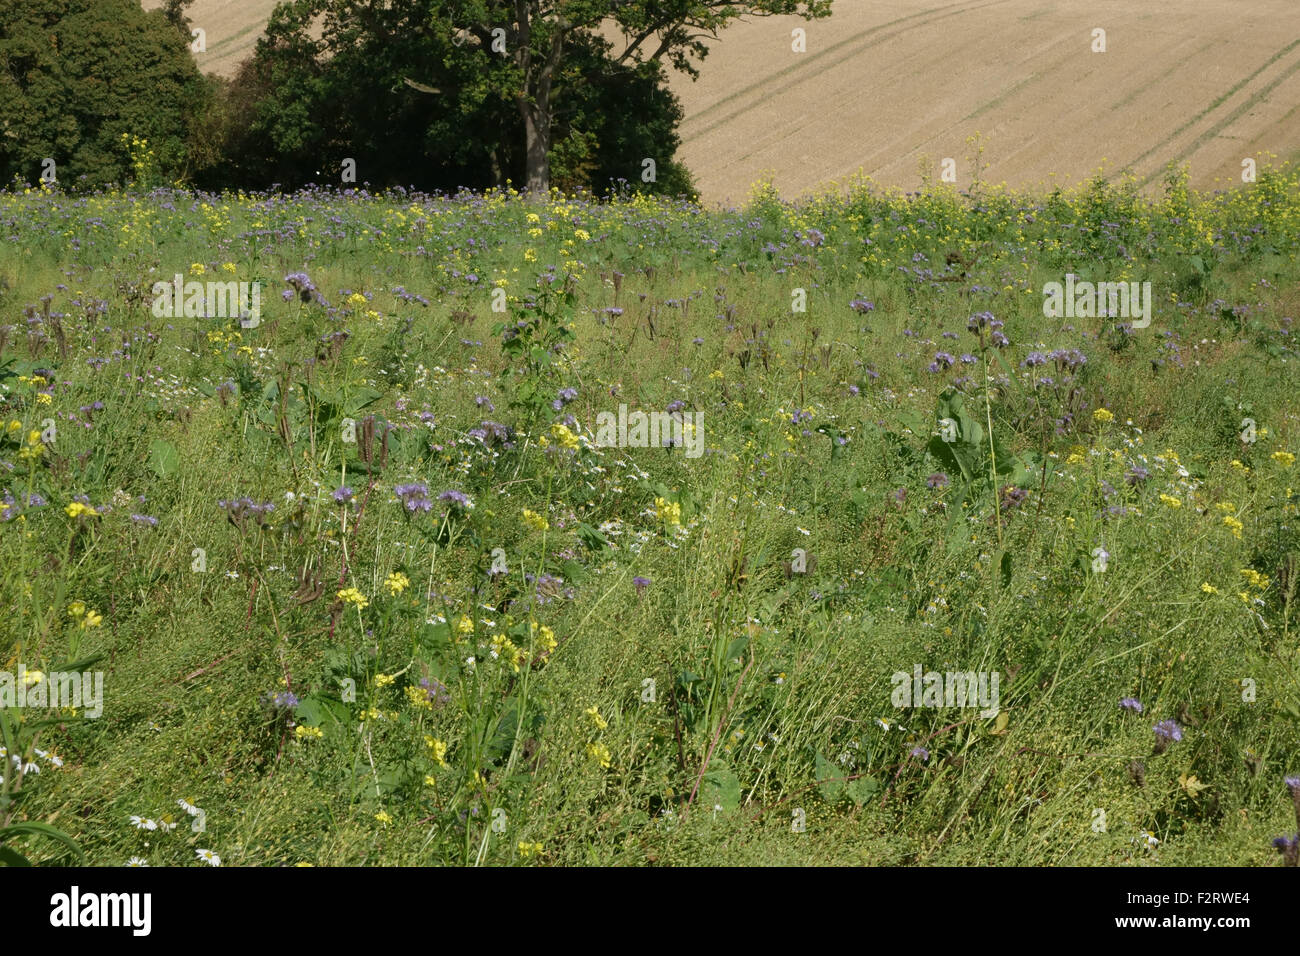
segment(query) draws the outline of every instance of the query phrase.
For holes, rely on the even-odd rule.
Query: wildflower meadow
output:
[[[0,862],[154,866],[495,865],[1295,865],[1300,825],[1300,639],[1289,624],[1299,585],[1300,167],[1282,162],[1230,191],[1194,193],[1178,168],[1153,192],[1124,179],[1043,193],[932,183],[906,194],[858,180],[793,203],[761,183],[740,209],[627,193],[606,200],[500,189],[447,195],[354,187],[212,194],[175,188],[20,186],[0,193]]]

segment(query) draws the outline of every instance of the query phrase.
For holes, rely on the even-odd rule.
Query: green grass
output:
[[[201,865],[195,850],[213,849],[226,865],[626,864],[1277,865],[1271,840],[1297,823],[1283,777],[1300,771],[1297,636],[1289,630],[1300,565],[1293,459],[1299,447],[1293,321],[1300,312],[1300,185],[1291,165],[1231,194],[1196,196],[1174,175],[1160,200],[1100,181],[1072,194],[887,195],[866,186],[793,206],[760,187],[746,209],[720,213],[643,197],[615,202],[321,193],[211,197],[182,193],[0,194],[1,464],[0,580],[6,612],[0,671],[103,670],[103,716],[0,707],[10,740],[41,772],[9,773],[0,789],[0,826],[42,821],[71,836],[90,864]],[[1150,328],[1123,330],[1114,318],[1045,319],[1040,288],[1072,272],[1092,281],[1152,281],[1156,308]],[[151,284],[175,275],[265,283],[258,327],[230,318],[155,318]],[[706,453],[593,446],[597,413],[631,409],[696,411]],[[893,706],[891,674],[922,670],[998,672],[1000,710]],[[0,830],[0,847],[46,863],[66,852],[51,837]],[[237,522],[217,504],[244,496],[275,510]],[[408,513],[393,488],[426,483],[432,509]],[[1168,719],[1184,734],[1158,754],[1153,726]],[[285,277],[306,272],[323,299],[297,295]],[[174,832],[136,830],[129,818],[176,821]],[[194,833],[180,798],[203,808],[204,833]],[[447,489],[470,496],[470,510],[437,499]],[[299,702],[277,711],[265,697],[286,690]],[[945,417],[961,426],[951,444],[936,436]],[[967,329],[981,312],[1005,325]],[[68,513],[78,494],[96,515]],[[421,678],[446,690],[429,702]]]

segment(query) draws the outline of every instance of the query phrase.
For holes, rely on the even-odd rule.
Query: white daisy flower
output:
[[[129,867],[149,867],[150,865],[144,858],[136,856],[130,859],[126,866]]]
[[[138,829],[148,830],[152,831],[157,829],[157,823],[151,819],[143,818],[137,815],[130,816],[130,823]]]
[[[191,800],[183,799],[177,800],[177,805],[186,811],[189,815],[194,816],[199,813],[199,808],[196,807]]]
[[[198,859],[203,860],[212,866],[217,867],[221,866],[221,860],[219,856],[211,850],[205,849],[197,849],[195,852]]]

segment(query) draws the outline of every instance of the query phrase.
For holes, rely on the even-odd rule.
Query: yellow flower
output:
[[[1201,591],[1208,594],[1217,594],[1219,590],[1207,582],[1204,582],[1201,586]]]
[[[363,609],[368,606],[369,602],[367,598],[355,587],[349,587],[338,591],[336,597],[346,603],[355,604],[359,609]]]
[[[226,272],[231,274],[235,273],[237,269],[236,265],[232,262],[227,262],[222,264],[222,270]]]
[[[535,251],[531,249],[525,249],[523,257],[525,261],[531,263],[536,262],[537,258]]]
[[[1107,423],[1114,420],[1114,415],[1108,409],[1102,408],[1095,409],[1093,416],[1095,421],[1101,423]]]
[[[1242,537],[1243,523],[1233,516],[1225,516],[1223,520],[1224,525],[1228,527],[1239,540]]]
[[[42,392],[37,394],[35,398],[36,404],[42,406],[52,404],[52,397],[47,393]]]
[[[86,605],[81,600],[77,600],[70,603],[67,610],[69,615],[74,618],[79,618],[86,613]]]
[[[383,585],[389,592],[393,596],[397,596],[410,586],[409,578],[404,574],[400,572],[393,572],[388,575]]]
[[[366,304],[368,300],[364,294],[359,292],[355,292],[346,298],[346,303],[353,305],[362,305]]]
[[[431,787],[436,786],[436,779],[431,775],[426,775],[424,779],[424,784]]]
[[[590,240],[590,235],[585,229],[576,229],[574,232],[574,237],[579,240],[584,242]]]
[[[586,752],[588,757],[598,762],[599,766],[603,769],[610,768],[612,755],[608,749],[604,744],[596,743],[589,743],[586,747]]]
[[[77,518],[83,516],[89,516],[93,517],[98,516],[96,511],[92,508],[80,502],[72,502],[66,506],[65,513],[71,518]]]
[[[102,615],[98,612],[94,610],[89,610],[81,621],[80,625],[82,628],[93,627],[99,627],[102,623]]]
[[[43,672],[39,671],[32,671],[24,669],[22,676],[23,683],[28,686],[40,683],[44,678]]]
[[[1069,455],[1066,460],[1066,465],[1072,465],[1084,463],[1086,459],[1082,454],[1076,452]]]
[[[318,727],[310,727],[303,725],[298,725],[295,729],[295,737],[299,739],[319,739],[323,737],[323,731]]]
[[[473,633],[474,629],[474,622],[469,616],[461,614],[456,620],[454,626],[454,630],[457,635],[468,635]]]
[[[380,688],[391,685],[395,682],[395,676],[381,673],[375,676],[375,687]]]
[[[681,507],[679,502],[670,502],[661,497],[655,497],[654,504],[657,518],[673,526],[679,526],[681,522]]]
[[[204,264],[200,263],[192,263],[190,267],[190,275],[204,275],[206,270]]]
[[[580,446],[577,438],[570,429],[561,423],[556,423],[551,426],[551,433],[559,444],[564,448],[570,450],[577,450]]]
[[[448,747],[447,743],[431,736],[426,735],[424,739],[432,760],[438,767],[448,767],[445,757]]]
[[[1179,498],[1167,495],[1162,493],[1159,497],[1160,501],[1171,508],[1176,509],[1180,508],[1182,503]]]
[[[525,859],[535,855],[540,855],[543,851],[543,844],[539,842],[533,842],[519,841],[517,845],[520,858]]]
[[[1291,453],[1283,451],[1276,451],[1270,457],[1286,468],[1291,468],[1295,461],[1295,455]]]
[[[1241,575],[1247,579],[1251,585],[1261,591],[1266,590],[1270,583],[1270,579],[1266,576],[1251,568],[1240,569]]]
[[[432,702],[428,697],[427,693],[420,687],[415,685],[408,685],[404,691],[411,705],[420,709],[432,710]]]
[[[384,825],[389,825],[392,821],[391,816],[384,811],[380,811],[379,813],[375,814],[374,819]]]
[[[1231,463],[1231,467],[1237,470],[1249,472],[1251,470],[1246,466],[1239,460],[1234,459]]]
[[[531,529],[539,531],[546,531],[549,527],[549,522],[542,516],[527,509],[523,509],[522,514],[524,524]]]
[[[537,635],[537,642],[543,656],[554,651],[558,645],[553,629],[548,626],[542,625],[539,627],[535,621],[530,624],[530,631]]]
[[[589,717],[590,717],[596,728],[602,730],[607,727],[607,722],[600,714],[597,707],[593,705],[582,712]]]

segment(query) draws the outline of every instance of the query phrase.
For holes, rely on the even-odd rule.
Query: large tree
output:
[[[159,11],[144,13],[137,0],[0,0],[0,177],[34,181],[43,172],[45,159],[54,159],[59,182],[99,184],[125,180],[131,173],[129,151],[122,141],[123,134],[147,139],[161,174],[182,176],[190,167],[190,145],[200,131],[213,92],[196,68],[183,34]]]
[[[549,188],[556,77],[575,36],[594,33],[605,25],[613,25],[623,38],[622,49],[613,54],[614,64],[664,60],[693,77],[698,74],[693,62],[707,55],[706,39],[715,38],[725,25],[747,16],[797,15],[809,19],[830,16],[831,0],[441,0],[442,23],[456,37],[468,32],[485,55],[502,57],[511,66],[506,83],[522,124],[526,171],[525,184],[529,193],[546,193]]]
[[[479,188],[524,180],[526,167],[519,114],[513,98],[514,65],[506,56],[485,52],[469,33],[450,28],[443,0],[299,0],[276,7],[254,57],[243,65],[222,99],[220,138],[226,155],[221,165],[200,178],[209,187],[278,183],[291,187],[310,181],[337,181],[343,158],[355,159],[359,180],[379,186],[398,185],[430,189]],[[673,160],[681,111],[658,62],[614,61],[610,44],[595,32],[572,35],[551,86],[551,162],[554,182],[567,190],[602,187],[615,178],[635,179],[644,156],[655,157],[659,170],[653,191],[692,193],[689,175]]]

